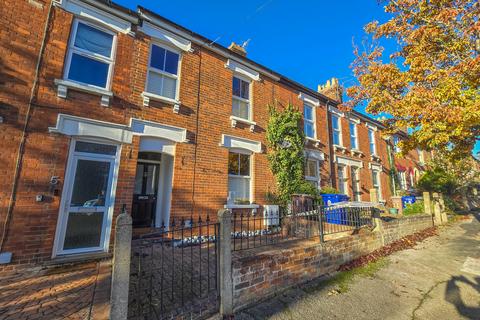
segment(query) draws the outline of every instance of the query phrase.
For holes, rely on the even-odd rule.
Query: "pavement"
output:
[[[339,284],[334,281],[309,283],[286,291],[266,301],[260,303],[235,315],[235,320],[270,319],[356,319],[435,320],[480,319],[480,213],[470,219],[439,228],[439,235],[425,240],[413,248],[395,253],[386,258],[384,266],[371,275],[355,275],[348,285],[348,289],[339,290]]]
[[[20,319],[24,320],[45,319],[51,320],[56,319],[77,319],[81,320],[100,319],[109,319],[110,284],[111,266],[109,261],[102,262],[95,262],[57,268],[49,268],[45,270],[26,271],[16,274],[0,275],[0,320],[8,320]]]

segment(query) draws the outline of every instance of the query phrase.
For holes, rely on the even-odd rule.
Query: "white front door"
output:
[[[96,251],[107,250],[113,211],[114,193],[117,171],[119,146],[112,144],[79,140],[72,143],[62,198],[62,203],[56,237],[56,254],[69,254]]]

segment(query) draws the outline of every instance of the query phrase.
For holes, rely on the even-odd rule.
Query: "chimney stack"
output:
[[[340,86],[337,78],[332,78],[331,80],[327,80],[326,84],[322,85],[318,85],[318,92],[321,93],[330,98],[337,101],[337,102],[342,103],[343,87]]]
[[[232,42],[228,48],[230,50],[242,56],[246,57],[247,53],[245,48],[242,46],[234,42]]]

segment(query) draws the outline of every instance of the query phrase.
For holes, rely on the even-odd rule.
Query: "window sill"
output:
[[[151,100],[163,102],[168,104],[173,105],[173,112],[178,114],[180,109],[180,106],[181,102],[175,99],[173,99],[165,97],[151,93],[147,92],[143,92],[142,94],[143,100],[143,106],[149,106]]]
[[[363,156],[364,154],[363,152],[357,149],[351,149],[350,151],[352,155],[356,155]]]
[[[113,92],[104,89],[98,88],[91,86],[82,84],[68,80],[55,79],[54,82],[57,87],[57,95],[58,97],[66,99],[68,93],[68,89],[76,90],[101,96],[101,106],[108,107],[110,103],[110,98],[113,97]]]
[[[242,123],[250,126],[250,132],[252,132],[255,130],[256,122],[246,119],[235,116],[230,116],[231,124],[231,126],[235,128],[237,125],[237,123]]]
[[[223,208],[228,209],[258,209],[260,206],[256,204],[248,204],[244,205],[236,204],[227,204],[223,206],[225,207]]]
[[[315,147],[320,147],[320,145],[321,141],[317,139],[308,137],[305,138],[306,142],[308,141],[314,144]]]
[[[45,263],[46,266],[52,266],[65,264],[74,263],[93,261],[112,258],[112,254],[107,252],[98,251],[96,252],[82,253],[67,255],[60,255]]]

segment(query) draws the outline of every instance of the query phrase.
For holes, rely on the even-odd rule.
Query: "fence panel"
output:
[[[352,231],[367,226],[373,227],[373,212],[374,208],[369,206],[317,206],[311,205],[298,207],[291,206],[290,208],[282,210],[279,215],[269,215],[269,213],[260,213],[250,210],[234,210],[232,216],[232,248],[234,251],[250,249],[263,246],[272,245],[289,240],[304,239],[319,237],[322,242],[325,236],[338,233]]]

